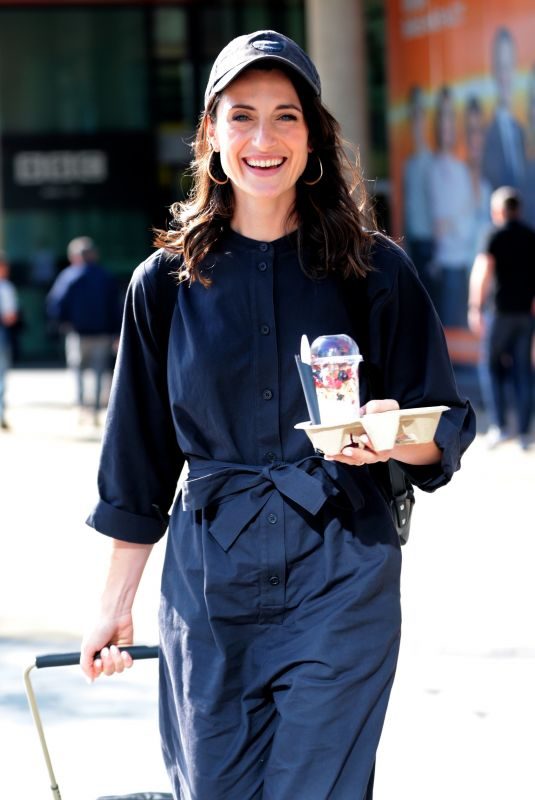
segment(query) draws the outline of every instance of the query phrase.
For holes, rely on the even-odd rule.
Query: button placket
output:
[[[261,241],[257,246],[257,271],[251,272],[255,333],[254,337],[256,389],[257,394],[256,413],[257,450],[256,463],[265,463],[265,453],[280,454],[282,450],[280,440],[279,428],[280,424],[278,403],[279,393],[279,362],[277,348],[277,337],[275,324],[274,277],[275,251],[273,245]]]
[[[263,534],[264,538],[262,574],[260,598],[262,617],[268,620],[270,612],[278,615],[284,606],[285,598],[286,558],[284,540],[284,501],[275,489],[263,513]]]
[[[274,278],[274,263],[275,255],[273,246],[266,243],[259,243],[256,269],[251,272],[255,321],[254,345],[255,349],[257,402],[256,407],[256,426],[257,463],[272,463],[282,458],[279,412],[279,362],[275,321]],[[274,487],[259,519],[259,564],[260,568],[259,621],[269,623],[282,621],[285,598],[285,568],[286,560],[284,536],[284,500]]]

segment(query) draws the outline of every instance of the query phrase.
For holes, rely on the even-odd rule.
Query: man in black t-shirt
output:
[[[490,234],[485,245],[474,262],[470,280],[468,319],[471,330],[482,339],[481,369],[482,391],[491,424],[486,438],[491,448],[508,438],[507,430],[505,384],[510,373],[514,391],[518,433],[521,447],[526,450],[529,445],[529,430],[532,411],[533,375],[531,352],[535,306],[535,231],[520,220],[521,203],[518,192],[510,187],[500,187],[491,196],[491,213],[495,228]]]

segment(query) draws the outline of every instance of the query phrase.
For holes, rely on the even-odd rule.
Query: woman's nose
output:
[[[259,122],[255,130],[253,138],[253,143],[260,149],[265,149],[269,147],[274,143],[275,139],[273,128],[270,122]]]

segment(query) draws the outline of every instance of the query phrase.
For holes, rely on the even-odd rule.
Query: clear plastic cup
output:
[[[355,341],[344,333],[335,335],[326,335],[316,338],[311,345],[311,364],[319,407],[321,422],[324,425],[344,423],[359,418],[360,414],[359,380],[358,371],[362,357]]]

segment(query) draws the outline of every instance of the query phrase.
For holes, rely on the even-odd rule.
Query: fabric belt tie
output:
[[[363,506],[363,496],[352,478],[343,466],[319,457],[308,457],[294,463],[279,462],[265,467],[238,464],[211,460],[190,462],[188,477],[182,488],[182,506],[184,510],[197,511],[215,503],[218,507],[214,518],[209,521],[209,531],[224,550],[228,551],[240,534],[259,513],[275,490],[305,511],[316,515],[329,498],[334,498],[343,492],[354,510]]]

